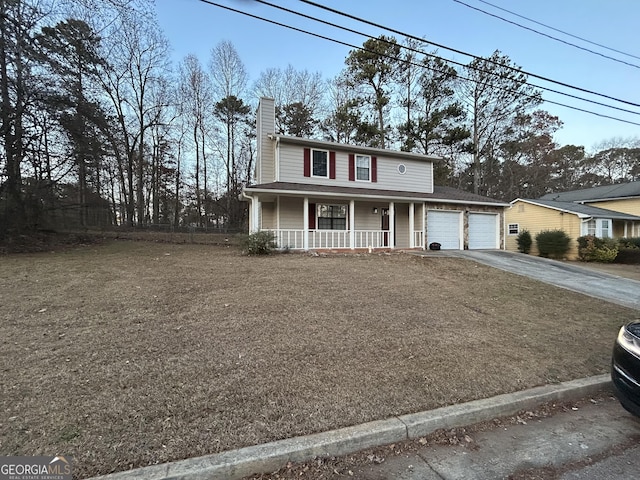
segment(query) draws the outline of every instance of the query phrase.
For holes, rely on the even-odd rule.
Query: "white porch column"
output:
[[[276,229],[279,230],[280,230],[280,195],[276,196]]]
[[[259,197],[255,194],[252,198],[251,208],[252,207],[251,219],[252,219],[250,227],[251,232],[249,233],[254,233],[260,231],[259,213],[260,205]]]
[[[626,220],[624,223],[624,235],[623,233],[624,238],[627,238],[628,236],[628,223]]]
[[[355,249],[355,201],[350,199],[349,206],[349,237],[350,247],[352,250]]]
[[[410,248],[414,248],[415,246],[414,229],[415,231],[415,219],[414,204],[412,201],[409,205],[409,230]]]
[[[426,203],[424,202],[423,201],[421,211],[422,233],[422,249],[426,251]]]
[[[393,250],[395,247],[395,207],[394,202],[389,202],[389,247]]]
[[[303,249],[308,251],[309,247],[309,202],[308,197],[304,197],[303,204]]]

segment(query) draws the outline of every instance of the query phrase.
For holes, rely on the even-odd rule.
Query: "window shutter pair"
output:
[[[355,181],[355,154],[349,154],[349,163],[348,167],[349,175],[349,181]],[[371,182],[377,182],[377,157],[371,155],[371,162],[370,166],[371,172],[370,171],[371,177]]]
[[[303,173],[305,177],[311,177],[311,149],[305,147],[303,157]],[[333,151],[329,151],[329,179],[336,179],[336,153]]]

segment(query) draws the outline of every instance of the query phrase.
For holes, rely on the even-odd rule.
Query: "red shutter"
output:
[[[309,148],[305,148],[304,151],[304,176],[306,177],[310,177],[311,175],[311,152]]]
[[[349,181],[355,181],[355,155],[353,154],[349,154],[349,163],[348,167],[349,173]]]
[[[308,216],[309,218],[308,223],[308,227],[311,231],[316,229],[316,204],[310,203],[308,205]]]
[[[329,155],[329,178],[331,179],[335,179],[336,177],[336,152],[330,150]]]
[[[373,156],[371,158],[371,182],[377,182],[377,157]]]

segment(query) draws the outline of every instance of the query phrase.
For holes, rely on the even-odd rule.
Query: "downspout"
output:
[[[255,230],[255,223],[253,206],[254,200],[253,196],[247,194],[243,188],[241,195],[245,199],[249,200],[249,233],[253,233]]]

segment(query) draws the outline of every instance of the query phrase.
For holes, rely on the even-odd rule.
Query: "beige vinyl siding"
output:
[[[409,221],[408,217],[409,213],[409,204],[395,204],[395,232],[396,248],[409,248],[410,244],[409,231]]]
[[[261,229],[276,229],[276,210],[274,202],[262,202],[261,205]]]
[[[588,202],[588,206],[589,205],[596,207],[610,210],[628,214],[640,216],[640,198],[634,198],[632,199],[608,200],[604,201],[592,202]]]
[[[377,182],[357,181],[349,181],[348,157],[349,159],[349,151],[336,151],[336,178],[334,179],[304,176],[304,164],[303,157],[304,147],[299,145],[289,145],[281,143],[278,149],[278,155],[279,181],[286,182],[349,187],[429,193],[433,193],[432,174],[432,162],[416,160],[400,160],[377,155]],[[406,168],[406,174],[399,174],[397,168],[400,163],[404,164]]]
[[[304,228],[303,223],[303,211],[304,203],[302,198],[290,197],[279,197],[280,207],[280,229],[294,229],[301,230]]]
[[[267,136],[275,133],[275,125],[273,100],[269,99],[261,99],[261,104],[259,107],[257,118],[257,136],[258,140],[257,145],[256,183],[267,183],[275,181],[275,146],[274,141]]]
[[[571,240],[570,248],[567,254],[567,258],[572,259],[577,259],[577,238],[581,236],[581,220],[577,215],[520,201],[516,201],[511,208],[505,209],[505,224],[507,228],[505,232],[506,238],[506,250],[511,251],[517,251],[517,235],[508,235],[508,224],[518,224],[520,232],[526,229],[531,233],[533,240],[531,255],[538,255],[535,239],[536,234],[542,231],[559,229],[565,231]]]
[[[355,201],[355,230],[374,231],[378,231],[381,229],[382,221],[381,217],[382,213],[382,208],[387,208],[387,204],[382,205],[378,203],[370,202],[361,202]],[[377,213],[373,213],[373,208],[377,208]]]

